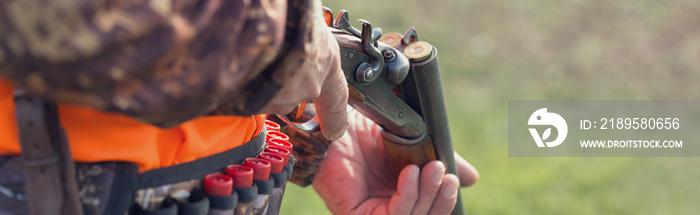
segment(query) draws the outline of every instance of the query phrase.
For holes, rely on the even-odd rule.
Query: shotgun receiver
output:
[[[406,165],[415,164],[421,167],[430,161],[438,159],[445,164],[449,173],[457,174],[439,70],[436,48],[424,41],[419,41],[415,29],[411,28],[403,35],[396,33],[383,34],[380,28],[372,28],[370,23],[364,20],[359,20],[363,26],[358,30],[351,25],[347,11],[341,10],[334,21],[332,11],[324,7],[325,18],[340,47],[342,68],[345,74],[349,90],[349,104],[358,111],[381,126],[383,143],[387,156],[387,161],[396,177]],[[284,122],[283,129],[290,137],[295,149],[295,157],[303,159],[297,161],[291,181],[304,186],[309,185],[319,161],[323,158],[328,141],[320,134],[317,120],[294,120],[290,118],[302,119],[298,113],[314,111],[300,107],[302,111],[294,111],[288,115],[278,117]],[[453,214],[463,214],[460,193]]]

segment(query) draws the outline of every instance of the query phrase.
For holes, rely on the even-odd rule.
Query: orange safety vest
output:
[[[191,161],[231,149],[246,143],[262,131],[264,124],[265,115],[246,116],[202,116],[168,129],[164,129],[138,121],[122,114],[104,112],[81,106],[58,103],[58,113],[61,124],[66,133],[73,159],[78,162],[122,161],[135,163],[141,172],[170,166]],[[18,130],[15,118],[15,106],[13,98],[14,87],[7,81],[0,78],[0,155],[20,154],[21,150],[18,139]]]

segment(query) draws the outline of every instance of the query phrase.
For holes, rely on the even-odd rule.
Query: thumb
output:
[[[454,155],[455,161],[459,175],[460,182],[462,187],[470,186],[476,183],[480,177],[479,173],[475,167],[473,166],[468,162],[461,156],[456,152],[454,152]]]

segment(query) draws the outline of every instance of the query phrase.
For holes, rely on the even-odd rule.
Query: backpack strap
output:
[[[19,136],[24,166],[25,183],[24,187],[28,198],[27,206],[30,215],[61,214],[69,214],[82,215],[82,209],[78,196],[75,169],[75,165],[71,157],[65,134],[59,123],[55,104],[41,99],[27,96],[19,89],[14,96],[16,111],[16,118],[19,130]]]

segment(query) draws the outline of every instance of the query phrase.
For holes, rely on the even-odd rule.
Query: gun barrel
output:
[[[411,69],[415,79],[416,89],[419,96],[423,117],[425,121],[427,129],[438,157],[446,166],[448,172],[458,175],[455,163],[453,149],[442,86],[436,48],[430,46],[431,54],[426,58],[422,56],[419,58],[412,58]],[[458,193],[457,204],[452,214],[464,214],[462,206],[461,193]]]

